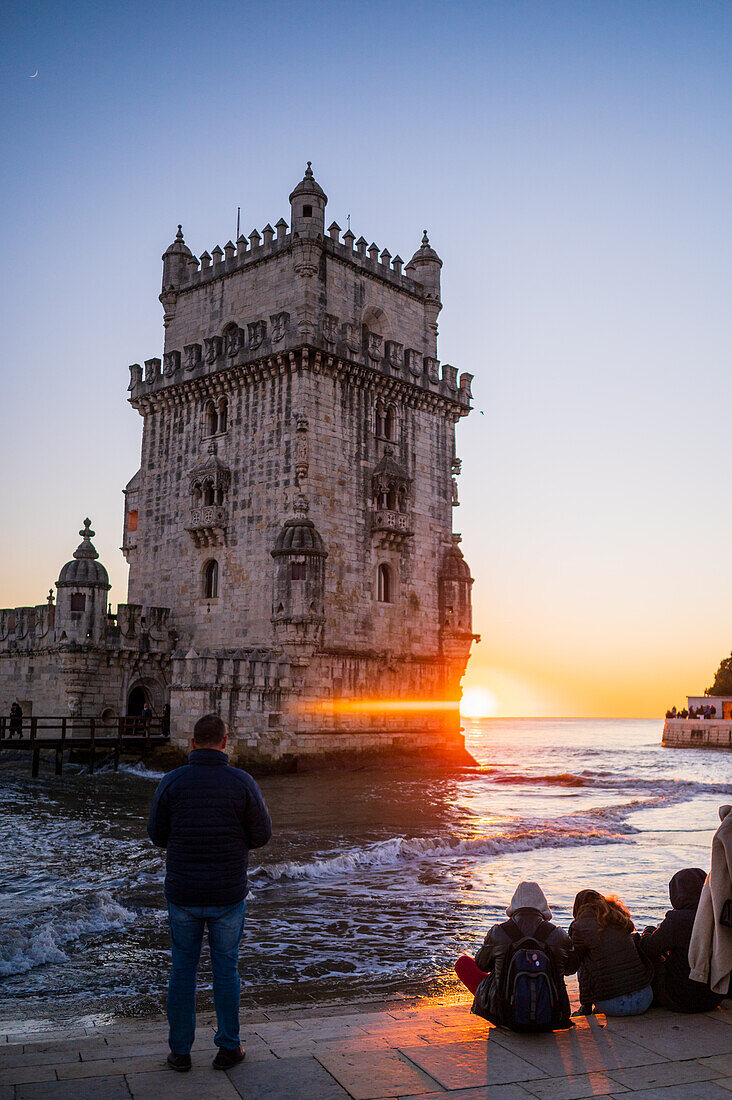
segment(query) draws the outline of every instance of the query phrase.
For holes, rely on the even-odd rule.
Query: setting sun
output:
[[[460,706],[461,716],[468,718],[493,717],[497,712],[499,705],[497,698],[491,691],[483,687],[470,687],[465,690]]]

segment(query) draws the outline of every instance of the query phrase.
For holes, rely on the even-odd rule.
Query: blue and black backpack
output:
[[[498,1011],[500,1024],[517,1032],[547,1032],[570,1026],[566,1008],[563,1003],[563,977],[556,975],[556,969],[547,941],[554,927],[543,920],[531,936],[525,936],[513,920],[509,920],[502,926],[511,941],[504,959],[498,994]]]

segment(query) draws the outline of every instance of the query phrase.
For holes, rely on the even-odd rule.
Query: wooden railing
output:
[[[99,717],[37,716],[14,719],[8,716],[0,716],[0,750],[13,748],[32,752],[32,776],[38,777],[41,749],[55,750],[55,775],[62,775],[64,750],[70,749],[89,752],[89,772],[94,773],[96,752],[112,753],[114,771],[118,770],[120,754],[127,749],[148,749],[169,741],[169,721],[160,717],[145,718],[129,716],[106,720]]]

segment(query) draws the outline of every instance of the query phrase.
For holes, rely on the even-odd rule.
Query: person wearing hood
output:
[[[570,939],[566,932],[551,922],[552,914],[544,894],[537,883],[522,881],[518,886],[506,911],[509,920],[492,926],[487,933],[483,945],[474,958],[463,954],[455,963],[455,970],[462,983],[474,994],[472,1012],[494,1022],[500,1022],[501,1009],[500,1002],[501,981],[505,962],[514,939],[509,926],[513,924],[524,937],[543,935],[547,951],[551,957],[559,985],[557,992],[560,1001],[564,1027],[571,1026],[569,1001],[563,975],[575,973],[576,967]]]
[[[634,924],[626,907],[615,898],[602,896],[598,891],[584,889],[577,894],[573,908],[574,920],[568,931],[577,956],[581,1013],[589,1016],[594,1009],[608,1016],[627,1016],[641,1014],[649,1008],[654,998],[651,985],[652,967],[641,956],[633,938]]]
[[[714,836],[712,843],[710,872],[702,890],[694,921],[689,948],[690,977],[692,981],[710,986],[712,992],[727,996],[731,993],[730,976],[732,969],[732,806],[725,805],[718,809],[721,823]]]
[[[641,938],[641,949],[654,965],[653,989],[655,1002],[672,1011],[688,1013],[707,1012],[717,1007],[723,999],[723,995],[712,992],[708,985],[691,980],[688,956],[694,922],[706,875],[701,868],[684,868],[672,876],[669,885],[669,894],[672,907],[657,928],[646,928]]]

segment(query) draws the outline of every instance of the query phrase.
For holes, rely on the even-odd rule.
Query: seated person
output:
[[[524,1031],[554,1030],[571,1027],[569,1002],[563,975],[573,972],[571,942],[566,932],[551,923],[551,913],[544,894],[536,882],[520,882],[506,911],[509,920],[493,926],[488,932],[483,945],[475,957],[462,956],[455,962],[455,970],[460,979],[475,996],[471,1011],[497,1024]]]
[[[694,921],[706,875],[700,868],[685,868],[675,874],[669,882],[669,893],[672,906],[659,926],[646,928],[641,938],[641,947],[654,966],[653,988],[654,1002],[672,1011],[690,1013],[711,1011],[723,1001],[723,995],[713,993],[709,986],[690,979],[689,948]]]
[[[590,1015],[594,1009],[608,1016],[625,1016],[641,1014],[649,1008],[653,1000],[653,992],[651,986],[652,968],[641,956],[633,937],[634,925],[627,908],[617,899],[604,897],[595,890],[582,890],[576,896],[573,909],[575,918],[569,930],[577,960],[581,1009],[581,1014]]]

